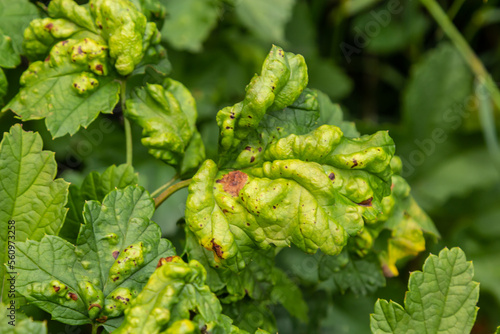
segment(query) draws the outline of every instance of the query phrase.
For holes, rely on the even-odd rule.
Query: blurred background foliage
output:
[[[388,278],[384,288],[376,289],[379,284],[366,284],[360,289],[339,289],[343,284],[318,283],[318,256],[308,256],[292,248],[279,253],[277,263],[303,289],[310,308],[308,325],[289,318],[283,308],[273,307],[280,333],[365,333],[369,331],[369,315],[377,298],[387,298],[402,303],[409,272],[418,269],[429,252],[437,253],[442,247],[460,246],[474,263],[476,280],[481,283],[480,311],[473,333],[492,333],[500,321],[500,174],[497,130],[500,124],[500,112],[482,92],[467,64],[419,1],[398,0],[160,0],[166,9],[166,17],[158,21],[171,65],[171,76],[185,84],[192,92],[196,100],[199,114],[198,125],[207,149],[207,157],[214,157],[217,151],[217,127],[215,116],[218,110],[242,99],[245,85],[259,69],[272,43],[304,56],[308,65],[310,86],[322,90],[342,106],[346,118],[355,122],[362,134],[384,129],[389,130],[404,164],[403,175],[411,183],[413,195],[434,221],[443,238],[436,243],[428,243],[428,250],[401,268],[399,277]],[[78,185],[91,170],[103,171],[108,165],[124,163],[125,157],[124,134],[120,109],[112,115],[102,115],[88,128],[75,135],[52,140],[41,121],[27,122],[23,128],[39,131],[44,138],[45,148],[56,152],[60,176]],[[500,0],[440,0],[440,4],[481,60],[496,82],[500,82]],[[151,157],[140,143],[140,128],[134,127],[134,168],[139,172],[140,184],[153,191],[172,177],[174,170]],[[176,225],[183,217],[186,189],[173,195],[156,213],[154,220],[159,223],[166,237],[183,236],[182,229]],[[9,85],[5,102],[18,90],[19,76],[28,64],[24,59],[21,66],[14,69],[4,69]],[[1,119],[0,130],[4,133],[16,120],[10,113]],[[370,278],[353,276],[351,282],[358,280],[370,282]],[[259,321],[266,321],[265,309]]]

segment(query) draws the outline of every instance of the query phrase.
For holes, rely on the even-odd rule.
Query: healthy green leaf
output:
[[[4,101],[3,102],[3,98],[6,94],[8,89],[8,84],[7,79],[3,70],[0,67],[0,105],[3,105]]]
[[[120,317],[130,301],[137,296],[153,272],[159,260],[163,257],[175,255],[175,251],[169,241],[161,238],[161,231],[158,225],[150,220],[154,210],[153,200],[143,188],[131,186],[124,189],[115,189],[104,198],[102,205],[95,201],[88,201],[85,205],[84,214],[85,224],[81,227],[76,246],[56,236],[45,236],[40,242],[30,241],[18,244],[18,256],[19,260],[17,288],[31,303],[52,314],[53,318],[61,322],[73,325],[80,325],[97,321],[102,324],[108,319]]]
[[[21,0],[13,2],[9,0],[0,0],[0,31],[2,31],[12,39],[12,44],[17,58],[19,58],[19,54],[22,54],[23,32],[28,26],[31,20],[33,20],[39,17],[39,13],[36,6],[28,0]]]
[[[174,48],[180,50],[186,50],[196,52],[201,50],[203,42],[208,36],[212,29],[216,26],[221,4],[219,0],[185,0],[181,1],[171,0],[164,1],[168,15],[164,23],[161,31],[163,40],[169,43]]]
[[[69,184],[61,179],[54,180],[57,165],[52,152],[42,151],[42,138],[36,133],[22,131],[21,125],[12,126],[9,133],[5,133],[0,145],[0,208],[0,248],[2,252],[2,264],[9,263],[10,258],[7,250],[15,243],[23,241],[28,238],[32,240],[40,240],[45,234],[57,234],[61,227],[66,215],[65,203],[66,205]],[[2,265],[0,271],[2,293],[0,299],[5,300],[7,293],[5,288],[6,280],[6,268]],[[18,257],[12,267],[20,265],[21,261]]]
[[[21,59],[14,49],[12,39],[8,36],[3,33],[0,28],[0,67],[13,68],[20,64]]]
[[[443,43],[437,48],[429,52],[415,67],[412,72],[404,95],[403,108],[405,122],[412,137],[421,140],[431,137],[432,131],[437,128],[444,130],[456,129],[460,124],[461,115],[467,104],[467,98],[472,92],[472,75],[461,56],[451,44]]]
[[[0,323],[0,332],[3,334],[47,334],[47,326],[46,321],[34,321],[31,318],[19,319],[19,314],[17,314],[16,307],[15,305],[8,305],[0,303],[2,321]]]
[[[266,304],[266,303],[255,301],[245,299],[236,303],[223,305],[223,312],[233,320],[235,325],[242,329],[251,333],[262,334],[267,332],[272,333],[277,333],[276,321],[273,314]]]
[[[408,286],[409,290],[405,297],[405,308],[394,302],[389,302],[379,299],[375,305],[375,313],[371,315],[371,329],[373,333],[469,333],[474,323],[478,309],[476,305],[479,295],[479,283],[472,281],[474,269],[471,262],[467,262],[463,251],[458,248],[449,249],[443,249],[438,256],[430,255],[424,264],[422,273],[418,271],[411,274]]]
[[[138,178],[134,171],[133,167],[129,165],[124,164],[117,166],[114,165],[108,168],[101,174],[94,171],[87,175],[80,188],[72,184],[69,188],[69,197],[67,206],[69,210],[64,224],[59,234],[59,236],[73,243],[75,242],[81,225],[84,224],[83,211],[85,202],[89,200],[93,200],[101,202],[107,194],[116,188],[121,189],[131,185],[136,185],[138,182]]]
[[[364,295],[375,292],[379,288],[385,286],[386,281],[381,269],[380,263],[374,253],[361,257],[344,250],[340,255],[335,257],[324,255],[320,260],[318,267],[318,272],[320,280],[328,280],[328,284],[333,285],[334,289],[344,293],[349,290],[358,295]]]
[[[132,96],[132,98],[127,100],[126,116],[139,124],[143,129],[143,137],[142,142],[153,156],[177,167],[180,175],[184,175],[198,166],[205,159],[203,142],[195,126],[197,114],[195,100],[187,89],[180,83],[171,79],[166,79],[163,85],[149,84],[145,87],[137,89]]]
[[[281,43],[285,40],[284,36],[285,26],[291,17],[295,0],[276,0],[272,2],[261,0],[240,0],[235,3],[236,14],[243,25],[262,40],[266,42]]]

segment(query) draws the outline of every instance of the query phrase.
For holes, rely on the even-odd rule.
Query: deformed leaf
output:
[[[255,301],[246,299],[236,303],[223,305],[223,313],[233,319],[235,325],[240,328],[251,333],[255,332],[256,334],[273,333],[277,333],[277,325],[273,313],[269,308],[265,302]]]
[[[57,164],[54,157],[54,153],[42,150],[43,143],[41,137],[37,133],[25,132],[19,124],[12,126],[9,133],[5,133],[0,145],[0,208],[0,248],[3,254],[1,263],[9,263],[8,246],[28,239],[39,240],[46,234],[57,234],[61,227],[66,215],[65,205],[67,200],[69,184],[60,178],[55,180]],[[0,299],[5,300],[7,293],[4,288],[6,281],[6,268],[2,265],[0,269],[0,276],[2,280],[2,292]],[[16,266],[20,263],[20,259],[16,259]]]
[[[299,97],[303,90],[307,85],[308,80],[307,73],[307,68],[303,57],[289,52],[285,52],[282,48],[274,45],[266,58],[262,67],[261,75],[255,75],[246,89],[246,94],[243,101],[232,106],[222,109],[217,116],[217,122],[221,131],[220,143],[223,150],[228,150],[238,145],[241,140],[245,138],[253,129],[257,127],[266,113],[275,110],[282,109],[290,105]]]
[[[268,251],[256,250],[252,259],[247,266],[236,273],[226,268],[219,268],[215,260],[212,252],[200,246],[194,235],[190,230],[186,228],[186,251],[190,260],[194,259],[198,261],[203,265],[207,272],[207,284],[213,292],[219,296],[219,300],[223,303],[232,303],[242,299],[247,296],[255,300],[270,300],[274,303],[280,303],[294,316],[304,321],[307,319],[307,306],[303,299],[301,291],[288,277],[283,271],[275,267],[274,258],[274,250]]]
[[[177,81],[170,79],[166,79],[163,85],[151,84],[136,90],[131,98],[127,100],[126,116],[139,124],[143,129],[143,137],[142,142],[153,156],[177,167],[178,171],[182,175],[197,167],[205,157],[203,143],[195,125],[197,114],[195,100],[185,86]]]
[[[476,306],[479,296],[479,283],[472,280],[474,270],[471,262],[467,262],[463,251],[457,247],[450,250],[445,248],[440,252],[438,256],[430,255],[424,264],[422,272],[418,271],[411,273],[408,285],[409,289],[405,297],[404,308],[395,302],[383,300],[378,300],[375,305],[375,313],[371,315],[371,329],[373,333],[470,333],[475,320],[478,308]]]
[[[85,201],[92,200],[101,202],[107,194],[116,188],[121,189],[131,185],[136,185],[138,182],[137,174],[135,174],[132,166],[125,164],[117,166],[113,165],[108,168],[101,174],[94,171],[87,175],[80,188],[72,184],[69,188],[69,197],[67,206],[69,210],[64,224],[58,235],[71,242],[75,242],[80,229],[80,225],[84,224],[83,212]]]
[[[222,309],[217,298],[205,284],[206,272],[202,265],[194,259],[188,263],[184,263],[181,258],[173,256],[162,260],[161,265],[151,276],[147,284],[139,295],[134,299],[125,311],[125,318],[121,326],[112,332],[116,334],[131,333],[157,333],[171,326],[179,326],[183,323],[176,322],[186,319],[191,319],[193,313],[199,316],[205,324],[218,321]],[[185,322],[183,327],[188,326]]]
[[[81,126],[86,127],[101,113],[111,113],[118,100],[122,76],[126,76],[132,73],[136,67],[146,65],[153,59],[157,61],[165,57],[166,53],[159,44],[160,36],[155,24],[147,21],[146,17],[129,0],[93,0],[87,5],[79,5],[71,0],[53,0],[48,7],[49,17],[32,21],[24,34],[24,45],[28,57],[35,60],[21,78],[21,90],[4,110],[11,109],[24,120],[46,118],[47,127],[54,138],[76,133]]]
[[[44,61],[37,61],[31,64],[28,69],[21,77],[21,90],[9,103],[3,110],[11,109],[25,120],[46,118],[46,124],[53,137],[59,137],[68,133],[75,134],[81,126],[86,127],[101,113],[111,113],[118,100],[120,85],[109,75],[110,67],[109,58],[106,45],[87,37],[81,41],[75,40],[68,40],[60,42],[53,47],[49,58]]]
[[[174,255],[175,251],[169,241],[162,239],[160,227],[150,220],[154,210],[153,200],[145,190],[137,186],[130,186],[124,189],[115,189],[104,198],[102,205],[95,201],[87,201],[84,212],[85,224],[81,227],[76,246],[56,236],[45,236],[40,242],[30,241],[18,244],[18,272],[17,289],[32,303],[52,314],[53,319],[72,325],[79,325],[96,322],[104,323],[109,319],[120,317],[130,301],[138,295],[155,269],[160,258]]]
[[[341,129],[333,125],[319,125],[320,119],[341,120],[334,106],[323,96],[318,100],[318,93],[304,88],[307,83],[306,66],[302,57],[284,52],[281,48],[274,46],[264,63],[261,75],[253,77],[243,101],[220,111],[217,118],[221,131],[219,168],[211,161],[206,161],[194,177],[190,186],[186,209],[186,221],[203,247],[213,251],[217,261],[235,270],[243,268],[255,249],[267,249],[272,245],[283,247],[293,243],[306,252],[313,253],[320,249],[327,254],[337,255],[346,243],[349,236],[356,236],[361,230],[365,222],[374,223],[382,212],[381,199],[390,194],[391,169],[390,162],[394,153],[394,144],[387,132],[378,132],[372,135],[355,138],[345,137]],[[356,131],[346,123],[341,123],[351,134]]]

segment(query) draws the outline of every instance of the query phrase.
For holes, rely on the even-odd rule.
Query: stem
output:
[[[450,20],[451,22],[455,17],[457,13],[458,13],[465,1],[466,0],[455,0],[452,5],[449,9],[447,13],[448,17]]]
[[[435,0],[421,0],[422,3],[427,9],[441,28],[450,39],[469,66],[474,73],[479,82],[483,82],[485,87],[489,92],[495,105],[500,109],[500,92],[489,74],[480,60],[472,49]]]
[[[179,178],[180,177],[176,174],[174,177],[165,184],[160,187],[153,192],[151,193],[151,197],[155,197],[160,193],[167,188]]]
[[[121,108],[123,113],[126,142],[126,162],[128,165],[132,165],[133,155],[133,150],[132,137],[130,121],[128,119],[125,115],[126,103],[126,82],[124,79],[121,83],[120,100]]]
[[[169,187],[162,193],[157,197],[155,199],[155,209],[156,209],[169,197],[177,191],[189,185],[191,181],[191,179],[187,179],[173,185]]]
[[[494,117],[494,113],[489,96],[485,91],[484,87],[484,83],[480,82],[476,82],[476,95],[479,101],[479,116],[487,148],[495,163],[500,167],[500,144],[499,146],[496,130]]]
[[[97,334],[98,330],[98,329],[100,326],[100,324],[97,324],[93,323],[92,326],[92,332],[90,333],[95,334]]]

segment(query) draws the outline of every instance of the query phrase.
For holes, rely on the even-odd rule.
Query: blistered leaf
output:
[[[299,96],[307,85],[308,80],[307,73],[307,68],[303,57],[289,52],[285,52],[281,47],[273,46],[262,67],[261,75],[255,75],[246,89],[246,94],[243,101],[233,106],[222,109],[217,116],[217,122],[221,130],[220,144],[224,150],[228,150],[238,145],[242,139],[245,139],[251,131],[257,127],[264,116],[268,112],[285,108],[293,103]]]
[[[199,165],[205,156],[203,143],[195,125],[197,114],[195,100],[187,89],[180,83],[171,79],[166,79],[163,86],[154,84],[149,84],[145,87],[136,90],[131,99],[127,100],[126,116],[139,124],[143,129],[143,137],[142,142],[153,156],[177,167],[181,175],[188,172]]]
[[[120,88],[119,77],[131,74],[137,66],[141,66],[143,70],[152,61],[159,62],[166,54],[160,45],[160,36],[155,24],[147,21],[145,16],[128,0],[94,0],[82,7],[72,0],[53,0],[48,7],[49,17],[32,21],[24,34],[24,46],[30,59],[46,59],[33,62],[21,78],[21,90],[5,109],[10,108],[24,120],[46,118],[47,127],[54,138],[68,134],[75,134],[81,126],[86,127],[101,113],[111,113],[118,100]]]
[[[202,44],[216,24],[219,17],[220,6],[221,6],[220,0],[185,0],[181,1],[171,0],[167,0],[164,2],[168,14],[165,20],[161,31],[162,35],[162,39],[166,41],[176,49],[182,50],[197,51],[201,50]]]
[[[133,167],[129,165],[124,164],[117,166],[114,165],[108,168],[101,174],[94,171],[87,175],[80,187],[72,184],[69,188],[69,197],[67,206],[69,210],[64,224],[58,235],[71,242],[75,241],[81,226],[79,225],[84,224],[83,211],[85,202],[89,200],[93,200],[101,202],[107,194],[116,188],[121,189],[131,185],[136,185],[138,182],[138,178],[134,171]]]
[[[469,333],[474,323],[478,309],[476,305],[479,295],[479,283],[472,281],[474,272],[472,263],[466,261],[465,254],[458,247],[450,250],[445,249],[440,252],[438,256],[430,255],[424,264],[422,272],[415,272],[411,273],[408,285],[409,289],[405,297],[404,308],[395,302],[383,300],[378,300],[375,306],[375,313],[371,315],[371,329],[373,333]]]
[[[194,232],[202,246],[213,251],[217,261],[234,269],[243,268],[255,248],[267,249],[272,245],[283,247],[293,243],[306,252],[313,253],[318,249],[330,255],[338,254],[346,243],[349,235],[357,235],[365,222],[375,222],[381,212],[381,199],[390,194],[391,160],[394,153],[394,144],[386,131],[358,138],[346,138],[338,126],[317,124],[320,118],[330,119],[336,108],[324,97],[318,103],[318,93],[303,88],[307,83],[306,67],[302,57],[287,53],[275,45],[265,61],[261,76],[255,76],[247,87],[247,93],[243,102],[221,110],[216,118],[221,129],[219,165],[228,170],[220,169],[211,161],[206,161],[193,178],[186,206],[186,218],[189,228]],[[346,123],[342,123],[349,131],[354,132]],[[325,108],[323,115],[319,110],[320,105]],[[341,116],[332,117],[341,120]]]
[[[116,318],[121,316],[131,300],[137,296],[155,269],[160,258],[174,255],[175,251],[169,241],[161,238],[161,231],[158,225],[150,220],[154,210],[153,200],[143,188],[131,186],[124,189],[115,189],[104,198],[102,205],[95,201],[87,201],[84,212],[85,224],[81,227],[76,246],[56,236],[45,236],[40,242],[30,241],[18,244],[18,272],[17,289],[32,303],[51,314],[54,319],[67,324],[78,325],[95,322],[105,323],[107,319]]]
[[[47,334],[47,328],[46,321],[34,321],[33,319],[29,318],[20,319],[16,309],[16,304],[7,304],[0,303],[2,321],[0,323],[0,332],[3,334]]]
[[[91,39],[87,38],[80,41],[70,40],[60,42],[53,47],[49,58],[44,61],[37,61],[31,64],[26,72],[21,76],[21,90],[9,103],[4,109],[11,109],[25,120],[45,118],[47,127],[54,138],[77,132],[80,126],[86,127],[101,113],[111,113],[118,100],[120,85],[112,77],[107,75],[110,70],[109,57],[107,53],[107,46]]]
[[[218,320],[222,309],[217,298],[205,284],[206,273],[202,265],[195,260],[185,263],[178,257],[169,257],[161,261],[161,265],[151,276],[147,284],[139,295],[132,300],[131,304],[125,311],[125,319],[121,326],[113,332],[114,334],[133,333],[157,333],[183,319],[190,319],[193,312],[198,315],[206,324]]]
[[[69,184],[61,179],[54,180],[57,165],[52,152],[42,151],[42,138],[36,133],[24,132],[20,125],[14,125],[9,133],[5,133],[0,145],[0,208],[0,231],[1,235],[0,242],[0,248],[3,254],[1,263],[12,264],[11,271],[15,270],[20,263],[20,259],[9,258],[8,247],[12,248],[15,243],[28,239],[39,240],[46,234],[57,234],[61,227],[66,214],[65,203],[66,205]],[[7,293],[4,287],[6,283],[6,268],[2,265],[0,269],[0,276],[2,280],[2,290],[1,299],[5,300]]]
[[[292,10],[296,0],[277,0],[270,2],[263,0],[240,0],[235,3],[235,8],[239,19],[245,26],[249,30],[262,40],[267,42],[280,43],[284,42],[284,33],[286,24],[292,15]]]

